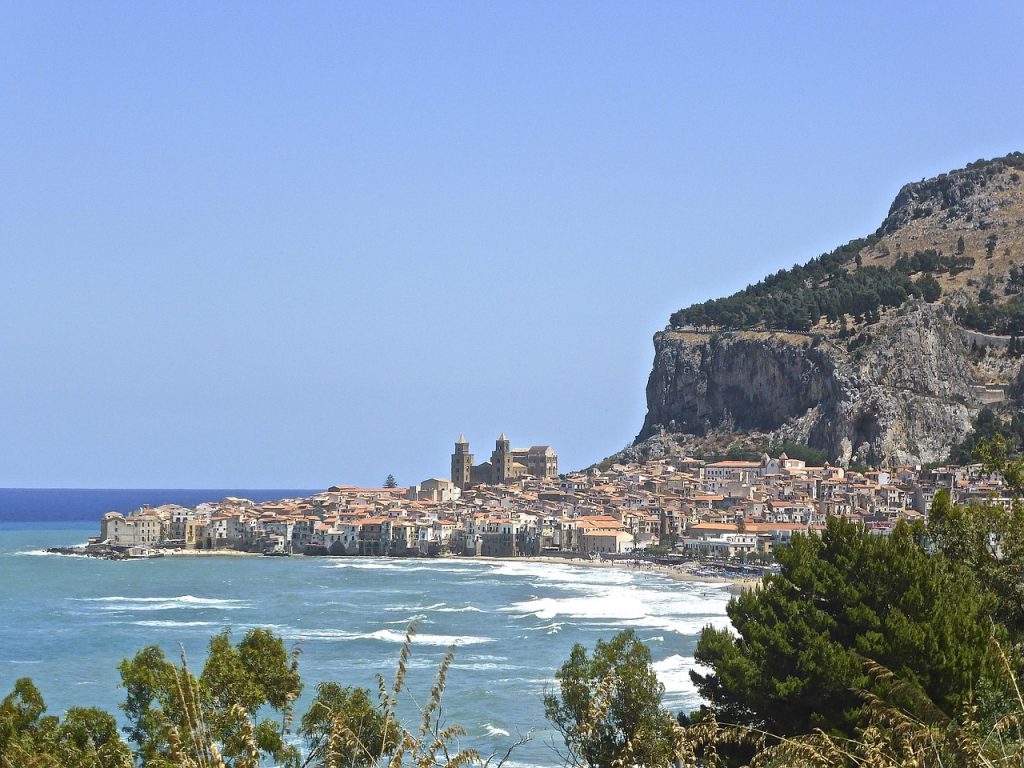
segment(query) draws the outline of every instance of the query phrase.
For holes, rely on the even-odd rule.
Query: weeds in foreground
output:
[[[500,752],[485,757],[475,749],[462,747],[459,740],[467,735],[463,726],[445,724],[442,705],[448,675],[455,653],[450,647],[441,663],[426,701],[419,703],[406,683],[416,626],[409,625],[390,686],[378,675],[378,702],[373,707],[360,690],[322,688],[300,731],[310,740],[305,758],[292,751],[282,764],[290,768],[403,768],[461,768],[466,765],[499,768],[508,761],[515,749],[532,738],[529,733]],[[183,655],[181,668],[175,678],[176,694],[184,720],[179,724],[164,721],[169,761],[147,761],[144,768],[259,768],[261,747],[252,716],[237,704],[231,711],[230,744],[218,744],[207,724],[201,697]],[[418,724],[411,728],[399,718],[399,703],[407,699],[419,714]],[[234,756],[226,759],[225,750]]]
[[[843,738],[820,730],[794,737],[780,737],[748,726],[719,723],[711,709],[699,723],[674,728],[675,765],[685,768],[715,768],[732,764],[720,758],[720,748],[732,745],[749,754],[748,768],[831,768],[842,765],[852,768],[1024,768],[1024,700],[1014,670],[1002,646],[993,638],[991,644],[1013,694],[1011,711],[985,726],[973,701],[965,704],[957,717],[948,717],[918,688],[897,678],[891,671],[865,658],[864,666],[883,694],[861,691],[868,723],[857,738]]]

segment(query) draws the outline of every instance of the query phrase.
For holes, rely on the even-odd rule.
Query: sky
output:
[[[654,335],[679,307],[725,294],[875,230],[902,184],[1024,147],[1024,108],[1019,59],[1024,3],[336,2],[33,2],[0,1],[0,487],[322,488],[332,484],[380,485],[390,472],[404,485],[449,473],[449,454],[461,432],[482,462],[503,430],[515,445],[552,444],[564,470],[584,467],[628,445],[642,426]]]

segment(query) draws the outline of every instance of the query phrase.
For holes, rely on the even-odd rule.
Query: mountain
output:
[[[704,455],[763,450],[786,443],[803,444],[824,452],[830,462],[923,463],[943,460],[972,431],[972,422],[985,406],[1006,415],[1019,411],[1024,393],[1021,371],[1024,323],[1024,154],[1018,152],[903,186],[877,231],[792,269],[780,271],[731,296],[682,308],[654,338],[655,358],[647,386],[648,414],[636,441],[617,458],[629,460],[690,452]]]

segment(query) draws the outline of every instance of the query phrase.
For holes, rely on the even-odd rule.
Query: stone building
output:
[[[451,478],[453,483],[463,490],[473,485],[484,484],[506,484],[526,475],[545,480],[555,479],[558,475],[557,454],[551,446],[539,445],[528,448],[511,449],[509,440],[503,432],[497,439],[489,461],[474,466],[474,459],[464,435],[460,435],[451,458]]]

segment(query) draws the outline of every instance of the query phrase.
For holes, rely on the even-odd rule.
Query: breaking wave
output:
[[[665,704],[677,706],[684,704],[692,705],[699,701],[699,695],[689,673],[693,670],[699,674],[707,674],[710,669],[697,663],[693,657],[686,657],[675,654],[652,664],[653,668],[659,679],[665,687]]]
[[[354,632],[342,630],[322,629],[303,629],[287,627],[279,633],[287,640],[327,640],[342,641],[373,640],[397,644],[405,643],[406,633],[390,629],[382,629],[370,632]],[[495,642],[494,638],[469,635],[451,635],[415,634],[412,640],[413,645],[438,646],[442,647],[475,645]]]
[[[68,598],[79,602],[96,603],[99,610],[108,611],[153,611],[183,609],[241,610],[251,607],[251,603],[236,599],[201,598],[190,595],[184,595],[177,597],[138,597],[112,596],[93,598]]]
[[[507,737],[510,735],[509,731],[498,727],[490,723],[484,723],[482,727],[485,733],[489,736],[502,736]]]

